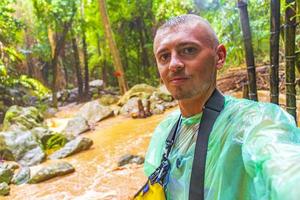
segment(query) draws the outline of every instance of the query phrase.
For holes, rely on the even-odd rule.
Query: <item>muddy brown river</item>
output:
[[[170,110],[161,115],[155,115],[145,119],[133,119],[120,116],[107,119],[98,123],[93,130],[83,134],[84,136],[92,139],[94,143],[91,149],[85,151],[64,159],[75,167],[76,171],[73,173],[62,177],[58,177],[38,184],[11,185],[10,196],[0,198],[2,200],[99,200],[124,200],[129,199],[143,183],[146,179],[143,174],[142,165],[137,165],[133,164],[118,168],[116,164],[121,156],[127,154],[131,154],[144,155],[154,129],[162,118],[172,110]],[[72,116],[72,114],[77,108],[64,108],[62,112],[58,113],[59,118]],[[55,126],[55,120],[53,120],[51,125]],[[60,119],[60,123],[64,120]]]

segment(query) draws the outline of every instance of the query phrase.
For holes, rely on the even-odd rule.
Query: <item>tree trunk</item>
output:
[[[64,63],[65,56],[64,55],[60,57],[59,56],[59,61],[61,68],[62,66],[63,73],[65,80],[65,88],[68,88],[68,74],[66,65]]]
[[[290,113],[295,119],[297,123],[296,106],[296,100],[295,79],[295,41],[296,21],[295,12],[296,8],[294,0],[286,0],[286,5],[290,6],[286,6],[285,15],[285,53],[286,75],[286,108],[288,113]]]
[[[99,10],[101,17],[102,22],[104,27],[105,36],[108,41],[108,42],[111,52],[115,69],[115,70],[121,75],[117,77],[120,90],[121,94],[124,94],[128,89],[127,83],[126,81],[124,72],[120,57],[119,52],[116,45],[115,41],[113,37],[113,33],[110,25],[109,20],[106,9],[106,5],[105,0],[99,0]]]
[[[57,73],[58,69],[57,67],[58,57],[62,48],[64,44],[67,33],[70,28],[73,21],[73,15],[70,20],[64,24],[63,29],[63,31],[60,37],[58,37],[55,48],[54,53],[54,55],[51,61],[51,63],[53,71],[53,75],[52,90],[52,99],[53,107],[57,107],[57,87],[56,89]]]
[[[84,85],[84,96],[85,100],[88,100],[89,86],[89,73],[88,60],[88,56],[86,40],[86,35],[84,31],[82,34],[83,53],[84,67],[84,80],[85,78]]]
[[[34,77],[33,63],[32,60],[31,52],[29,52],[29,50],[31,47],[31,41],[30,36],[27,29],[25,29],[25,38],[26,48],[28,52],[26,54],[27,71],[29,77]]]
[[[143,27],[142,16],[141,16],[137,18],[137,24],[139,36],[140,41],[141,55],[141,62],[144,70],[144,75],[147,79],[148,78],[150,77],[148,69],[150,66],[150,62],[148,58],[149,57],[147,52],[145,39],[143,33]]]
[[[270,29],[271,34],[270,39],[270,65],[271,63],[270,70],[270,102],[274,103],[275,104],[279,104],[279,47],[280,27],[280,0],[271,0],[271,16],[270,20],[271,24]]]
[[[84,100],[88,100],[89,88],[89,75],[88,58],[87,46],[86,39],[86,32],[85,25],[84,5],[83,0],[81,0],[81,22],[82,38],[83,52],[84,70]]]
[[[249,20],[248,12],[247,7],[247,3],[243,0],[238,0],[237,3],[240,13],[240,18],[241,24],[244,40],[246,59],[247,67],[249,83],[249,98],[256,101],[258,100],[257,95],[256,77],[255,66],[254,56],[253,51],[251,34]]]
[[[82,77],[80,64],[79,53],[77,44],[76,39],[73,32],[72,33],[72,45],[73,53],[75,64],[75,70],[77,79],[78,91],[78,102],[80,102],[82,101],[83,93],[83,82]]]

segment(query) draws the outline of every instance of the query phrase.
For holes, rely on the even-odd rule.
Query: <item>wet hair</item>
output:
[[[172,18],[168,20],[159,27],[156,32],[155,36],[156,36],[158,32],[165,29],[174,28],[178,27],[178,26],[190,23],[197,23],[206,26],[206,27],[209,31],[211,34],[212,39],[215,45],[217,46],[219,43],[218,37],[208,21],[205,19],[197,15],[193,14],[186,14],[178,16]]]

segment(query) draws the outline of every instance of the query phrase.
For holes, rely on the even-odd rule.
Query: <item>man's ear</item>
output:
[[[217,70],[221,69],[225,63],[226,57],[226,49],[224,45],[222,44],[220,44],[217,48],[217,62],[216,66]]]

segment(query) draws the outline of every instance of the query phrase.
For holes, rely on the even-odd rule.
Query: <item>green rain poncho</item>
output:
[[[225,95],[225,104],[224,109],[220,114],[215,123],[209,139],[205,175],[205,200],[241,200],[300,200],[300,191],[299,187],[300,181],[300,130],[296,126],[293,118],[278,106],[268,103],[259,103],[247,100],[239,100]],[[189,187],[195,144],[194,135],[180,138],[185,142],[181,144],[176,140],[170,154],[169,159],[171,163],[171,169],[166,190],[167,200],[188,200]],[[160,164],[161,159],[167,136],[180,115],[180,111],[178,110],[169,115],[166,119],[162,121],[156,129],[152,137],[146,156],[144,168],[146,175],[149,176]],[[199,114],[190,118],[182,118],[182,127],[187,126],[195,127],[196,122],[197,128],[202,115]],[[178,134],[180,137],[181,131]],[[188,140],[188,137],[193,139]]]

